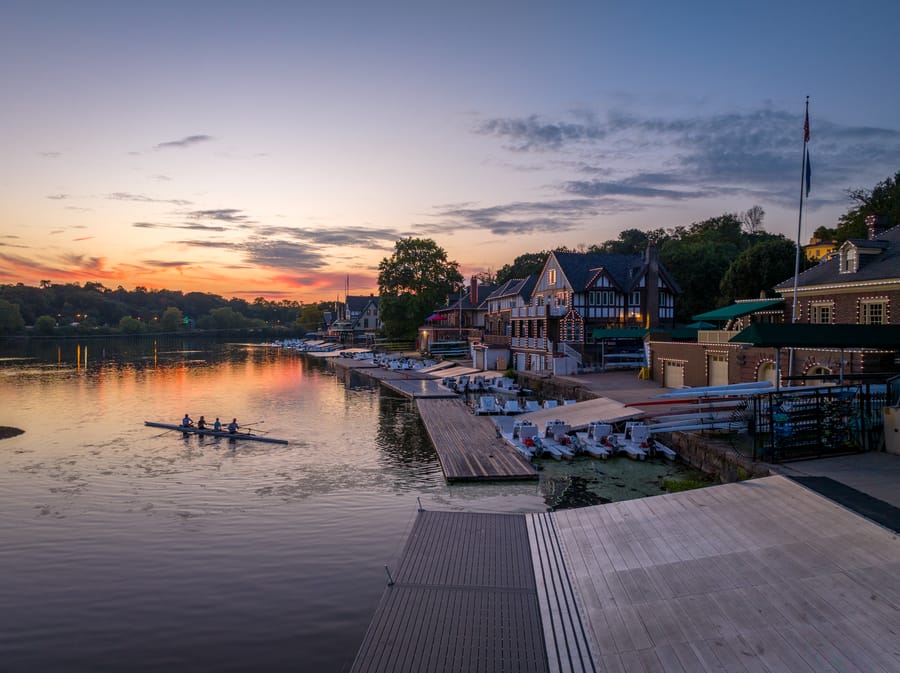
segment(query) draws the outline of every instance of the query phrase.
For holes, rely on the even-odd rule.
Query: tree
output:
[[[20,311],[19,306],[3,299],[0,299],[0,335],[16,334],[20,332],[24,329],[25,323]]]
[[[618,239],[614,240],[609,240],[598,246],[591,246],[589,252],[595,252],[617,254],[641,254],[646,250],[649,239],[648,233],[637,229],[626,229],[619,233]]]
[[[304,332],[310,332],[317,331],[323,323],[324,319],[323,311],[315,304],[303,306],[297,319],[297,324],[300,330]]]
[[[143,329],[143,323],[132,316],[123,316],[119,321],[119,326],[122,332],[126,334],[139,334]]]
[[[835,239],[839,244],[850,238],[867,238],[867,229],[866,218],[871,215],[885,218],[892,224],[900,223],[900,170],[895,175],[880,182],[871,190],[859,189],[848,190],[848,198],[857,205],[839,218],[839,222],[836,231]]]
[[[665,243],[660,251],[660,260],[675,278],[684,293],[676,303],[676,320],[685,323],[692,321],[692,316],[715,308],[720,303],[716,291],[732,261],[739,253],[738,247],[732,243],[721,243],[713,236],[709,238],[693,237],[686,240],[670,240]]]
[[[740,215],[740,219],[746,233],[753,235],[763,231],[763,221],[765,213],[764,209],[758,205],[754,205]]]
[[[164,311],[160,320],[160,327],[163,332],[176,332],[183,324],[184,316],[181,310],[176,307],[169,307]]]
[[[56,330],[56,319],[49,315],[41,315],[36,320],[34,324],[34,333],[43,336],[48,336],[54,334]]]
[[[497,271],[495,280],[498,284],[502,284],[513,278],[525,278],[530,275],[540,273],[549,255],[548,251],[543,251],[536,253],[525,253],[515,258],[512,264],[508,264],[503,266]]]
[[[720,285],[720,296],[728,304],[737,299],[757,298],[763,292],[768,296],[775,296],[772,287],[793,276],[796,258],[796,244],[782,236],[775,236],[759,242],[739,254],[725,272]]]
[[[409,237],[398,240],[392,255],[380,262],[378,279],[380,299],[379,310],[386,334],[393,338],[414,338],[418,328],[427,316],[451,294],[457,292],[462,286],[462,277],[458,270],[458,263],[447,259],[446,252],[431,239],[421,239]]]

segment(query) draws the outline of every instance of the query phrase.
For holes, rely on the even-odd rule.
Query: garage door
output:
[[[728,367],[727,356],[724,354],[707,354],[708,364],[708,385],[713,386],[720,386],[728,384]]]
[[[681,388],[685,387],[684,382],[684,362],[664,361],[664,387],[669,388]]]

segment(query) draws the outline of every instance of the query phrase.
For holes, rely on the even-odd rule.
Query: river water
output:
[[[262,345],[145,339],[76,342],[14,342],[0,345],[0,424],[26,430],[22,435],[0,441],[0,673],[106,672],[346,671],[350,666],[385,586],[385,567],[396,563],[417,508],[518,512],[657,494],[661,477],[686,471],[666,462],[580,459],[571,464],[546,463],[540,482],[448,486],[412,403],[356,375],[337,373],[327,363]],[[285,445],[189,436],[143,426],[144,419],[177,423],[185,412],[230,420],[291,442]]]

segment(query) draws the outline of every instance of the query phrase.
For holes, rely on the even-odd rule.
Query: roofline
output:
[[[881,279],[834,284],[806,285],[797,287],[797,293],[837,289],[846,289],[859,288],[882,285],[890,285],[895,284],[900,285],[900,278],[887,278]],[[791,294],[794,290],[793,286],[780,286],[775,286],[774,290],[782,294]],[[785,287],[783,291],[779,288]]]

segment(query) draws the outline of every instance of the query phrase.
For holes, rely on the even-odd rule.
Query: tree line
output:
[[[26,325],[33,326],[33,333],[39,335],[66,333],[114,333],[131,334],[173,332],[189,329],[220,330],[280,327],[303,332],[321,328],[324,312],[332,307],[331,303],[303,305],[293,300],[272,301],[259,297],[250,302],[237,298],[228,299],[211,293],[152,290],[143,287],[127,290],[121,287],[110,289],[96,282],[56,284],[45,281],[38,287],[21,284],[0,285],[0,335],[18,334],[24,331]]]

